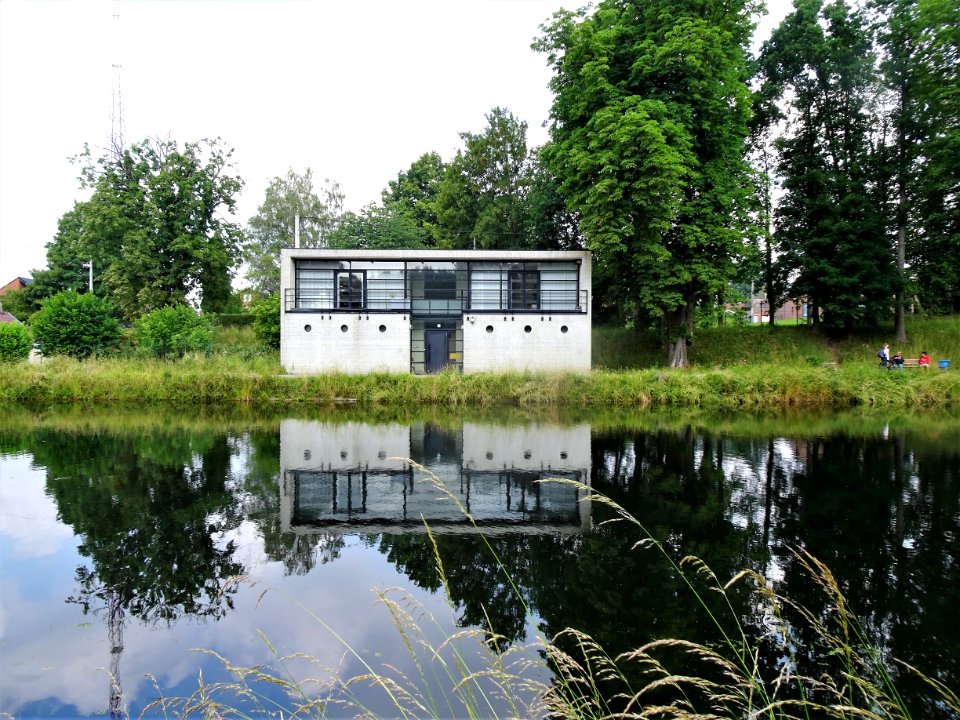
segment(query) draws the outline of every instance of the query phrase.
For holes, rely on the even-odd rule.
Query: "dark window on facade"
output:
[[[509,275],[510,283],[510,309],[538,309],[540,304],[540,274],[538,270],[511,270]]]
[[[336,274],[337,302],[337,307],[349,309],[353,308],[358,309],[364,307],[364,272],[352,271],[341,271]]]

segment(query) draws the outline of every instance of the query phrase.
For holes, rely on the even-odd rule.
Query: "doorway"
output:
[[[425,373],[434,373],[440,371],[449,364],[450,356],[450,341],[451,331],[447,329],[427,329],[424,334],[425,356]]]

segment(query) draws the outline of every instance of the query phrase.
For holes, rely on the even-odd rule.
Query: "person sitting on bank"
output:
[[[902,371],[904,366],[904,359],[901,352],[897,351],[894,355],[891,361],[893,368],[897,369]]]
[[[919,367],[925,369],[929,367],[930,363],[930,358],[926,351],[922,351],[918,359],[918,363]]]

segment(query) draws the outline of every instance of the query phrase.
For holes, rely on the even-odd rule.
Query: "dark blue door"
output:
[[[442,370],[449,362],[449,344],[450,330],[439,329],[441,330],[425,330],[425,372],[432,373]]]

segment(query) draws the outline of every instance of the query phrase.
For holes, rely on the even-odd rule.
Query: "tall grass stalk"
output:
[[[828,612],[823,616],[775,591],[765,576],[745,569],[723,584],[703,561],[690,555],[676,562],[661,542],[652,538],[642,524],[614,501],[592,492],[587,500],[611,507],[617,516],[611,521],[626,521],[636,525],[644,536],[633,549],[654,548],[666,559],[708,617],[722,640],[715,647],[679,639],[659,639],[611,659],[587,636],[571,628],[562,632],[548,646],[550,662],[565,681],[548,692],[547,703],[555,717],[572,718],[590,717],[707,719],[712,718],[769,718],[773,720],[807,720],[811,718],[909,720],[912,716],[897,688],[889,663],[858,621],[830,569],[802,548],[791,551],[805,573],[814,581],[824,595]],[[768,618],[768,635],[751,642],[728,591],[742,582],[750,583]],[[822,645],[821,656],[840,658],[842,669],[838,676],[803,674],[800,651],[806,652],[796,622],[805,623]],[[960,718],[960,705],[956,692],[913,667],[900,665],[927,683],[943,711]],[[784,660],[779,668],[765,668],[758,662],[762,642],[774,642]],[[715,612],[693,578],[706,579],[708,592],[720,596],[727,619]],[[670,668],[660,660],[661,652],[679,649],[686,661],[681,669]],[[626,688],[615,696],[619,706],[612,714],[601,686],[612,682]],[[638,689],[630,688],[631,667],[648,680]],[[578,657],[560,648],[570,638],[578,651]],[[582,487],[580,483],[564,479],[546,480]],[[786,618],[786,608],[796,620]]]

